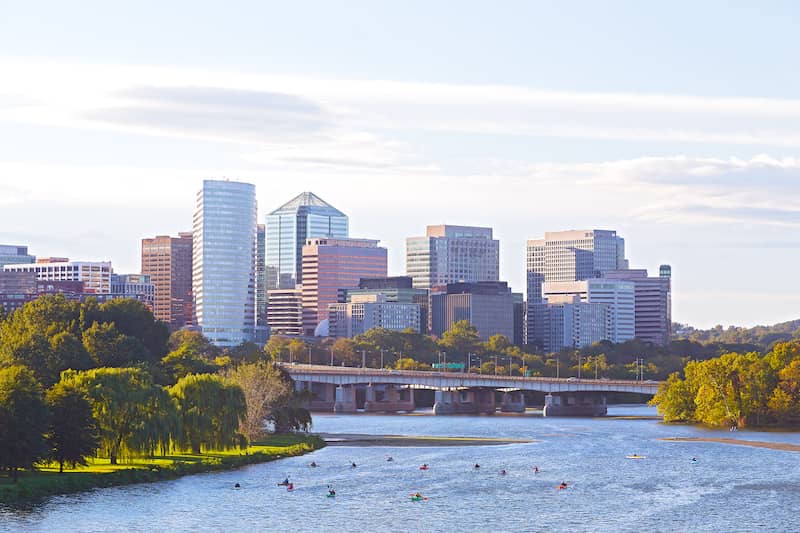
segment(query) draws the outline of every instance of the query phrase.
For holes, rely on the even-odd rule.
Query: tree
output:
[[[439,341],[439,345],[448,355],[457,356],[465,356],[469,353],[479,352],[482,344],[476,328],[466,320],[462,320],[454,323],[449,330],[444,333]]]
[[[220,369],[215,363],[205,358],[190,345],[185,344],[166,355],[161,361],[161,365],[166,373],[172,377],[173,384],[178,380],[189,374],[215,373]]]
[[[152,423],[153,417],[149,409],[155,395],[159,394],[160,387],[153,384],[151,376],[142,368],[98,368],[83,372],[65,371],[62,375],[62,381],[65,385],[77,388],[85,394],[92,406],[92,412],[98,427],[101,447],[106,453],[112,464],[116,464],[123,450],[135,453],[145,451],[140,447],[144,440],[141,433],[149,431],[148,423]]]
[[[149,352],[138,338],[123,334],[117,329],[114,323],[103,323],[95,322],[83,332],[83,343],[87,351],[98,367],[123,367],[149,361]]]
[[[113,323],[118,331],[123,335],[137,339],[145,349],[142,361],[154,363],[163,357],[168,351],[167,345],[169,337],[169,330],[165,324],[156,320],[149,308],[141,301],[129,298],[111,300],[100,305],[99,309],[102,317],[102,322]]]
[[[18,468],[30,468],[48,454],[44,434],[47,429],[48,414],[42,388],[31,371],[23,366],[14,366],[0,370],[0,467],[9,471],[15,483],[18,478]]]
[[[360,361],[360,354],[356,354],[356,350],[354,340],[347,338],[338,338],[333,344],[331,348],[338,361],[343,362],[348,365],[352,365]]]
[[[46,392],[46,400],[50,413],[47,440],[50,450],[49,458],[59,464],[59,472],[63,473],[64,463],[70,463],[74,469],[76,464],[87,465],[86,457],[95,453],[99,445],[96,425],[92,412],[92,408],[84,393],[74,386],[63,383],[58,383]]]
[[[177,330],[169,337],[168,344],[168,351],[175,351],[184,346],[193,349],[196,353],[200,354],[208,360],[212,360],[216,357],[220,355],[221,351],[218,347],[214,346],[202,333],[196,331],[186,330]]]
[[[242,443],[241,435],[237,431],[241,423],[246,419],[247,411],[246,401],[242,388],[221,376],[208,374],[190,374],[179,380],[168,392],[177,402],[178,410],[181,420],[182,431],[178,443],[190,449],[195,454],[200,454],[202,449],[229,449]]]

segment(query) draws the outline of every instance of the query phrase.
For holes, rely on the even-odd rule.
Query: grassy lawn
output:
[[[153,458],[134,458],[125,460],[113,466],[107,458],[91,458],[87,466],[69,470],[66,465],[63,475],[59,473],[57,464],[44,465],[33,471],[20,472],[18,484],[7,478],[0,478],[0,503],[26,502],[57,494],[88,490],[93,488],[163,480],[198,473],[232,469],[249,464],[259,463],[304,454],[324,446],[324,441],[318,437],[301,435],[276,435],[259,442],[255,442],[246,450],[213,451],[200,454],[175,454]]]

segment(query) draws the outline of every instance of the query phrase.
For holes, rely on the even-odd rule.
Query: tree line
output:
[[[687,422],[718,426],[744,427],[772,424],[793,425],[800,423],[800,342],[793,341],[777,344],[766,354],[755,352],[742,353],[732,352],[704,361],[690,361],[681,372],[671,374],[652,401],[667,422]]]
[[[242,448],[264,435],[269,427],[276,432],[309,429],[312,420],[289,375],[271,363],[263,350],[254,345],[244,345],[231,350],[219,350],[198,332],[182,331],[171,334],[142,303],[135,300],[115,300],[100,304],[91,298],[84,303],[68,301],[62,296],[43,296],[0,319],[0,467],[16,481],[20,469],[30,469],[41,463],[56,462],[62,472],[65,465],[85,465],[88,457],[106,457],[113,465],[122,459],[184,451],[198,454],[204,451]]]
[[[577,376],[616,379],[632,379],[636,378],[660,380],[681,369],[690,360],[703,360],[715,357],[732,350],[756,349],[750,346],[677,340],[664,347],[636,339],[618,344],[604,341],[578,349],[567,349],[553,353],[543,353],[534,346],[516,346],[504,335],[495,335],[482,342],[476,328],[467,321],[458,321],[438,339],[412,330],[395,331],[375,328],[353,338],[325,339],[314,343],[295,338],[272,336],[265,348],[267,354],[276,361],[353,366],[379,367],[412,370],[434,370],[434,366],[447,362],[472,373],[561,377]]]

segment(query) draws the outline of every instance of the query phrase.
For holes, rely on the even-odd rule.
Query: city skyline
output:
[[[188,231],[193,207],[191,193],[204,178],[241,180],[257,184],[260,218],[303,190],[313,191],[350,216],[350,235],[379,239],[389,250],[389,273],[404,273],[404,240],[430,223],[492,227],[500,245],[500,278],[523,290],[525,241],[549,231],[588,227],[613,229],[626,237],[632,267],[655,271],[661,263],[673,265],[673,319],[696,326],[768,324],[798,318],[800,284],[792,271],[800,252],[795,232],[800,222],[800,120],[800,73],[785,67],[786,52],[797,47],[791,3],[758,8],[713,1],[698,5],[686,2],[610,9],[589,3],[513,3],[491,10],[466,1],[455,16],[443,5],[376,6],[366,11],[353,4],[317,5],[311,21],[306,6],[244,2],[223,11],[189,2],[156,12],[151,5],[120,14],[106,6],[83,9],[51,3],[46,10],[21,3],[10,5],[0,23],[0,66],[5,74],[0,103],[0,243],[28,245],[32,254],[113,261],[119,273],[137,272],[140,238]]]

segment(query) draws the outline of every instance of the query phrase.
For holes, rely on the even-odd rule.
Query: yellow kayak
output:
[[[635,455],[629,455],[631,456],[626,456],[627,459],[643,459],[647,458],[645,456]]]

